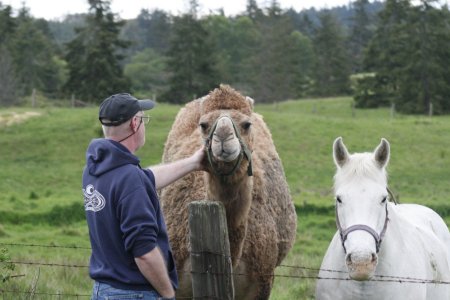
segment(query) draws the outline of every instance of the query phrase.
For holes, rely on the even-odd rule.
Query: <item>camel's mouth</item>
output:
[[[223,148],[222,151],[219,155],[214,156],[217,161],[225,162],[226,163],[234,162],[238,157],[240,153],[240,149],[236,149],[230,152],[225,151]]]

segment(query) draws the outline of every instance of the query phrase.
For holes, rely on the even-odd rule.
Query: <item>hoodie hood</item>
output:
[[[89,145],[86,154],[86,166],[90,174],[94,176],[99,176],[105,173],[122,166],[128,164],[138,165],[141,161],[134,155],[123,145],[115,141],[107,139],[93,139]]]

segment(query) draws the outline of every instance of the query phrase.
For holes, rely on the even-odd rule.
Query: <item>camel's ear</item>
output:
[[[380,168],[385,168],[388,163],[390,156],[390,145],[388,141],[386,139],[382,138],[380,143],[374,151],[374,157],[376,162]]]
[[[254,107],[254,99],[250,98],[251,97],[246,96],[246,99],[249,103],[251,108],[253,109]]]
[[[340,168],[344,166],[348,161],[349,157],[349,154],[347,149],[342,140],[342,137],[339,137],[334,141],[333,146],[333,155],[334,161],[337,167]]]

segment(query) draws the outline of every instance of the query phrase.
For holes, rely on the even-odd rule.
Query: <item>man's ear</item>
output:
[[[130,127],[132,131],[133,132],[137,132],[140,120],[136,117],[134,115],[131,119],[130,123]]]

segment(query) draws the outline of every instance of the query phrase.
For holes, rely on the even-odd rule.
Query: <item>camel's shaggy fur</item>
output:
[[[248,161],[244,159],[238,170],[233,175],[225,177],[215,175],[205,159],[206,172],[193,172],[162,190],[161,199],[170,238],[180,278],[180,287],[177,293],[178,297],[191,297],[188,218],[188,204],[193,201],[208,199],[222,202],[226,210],[231,253],[234,273],[247,275],[236,275],[234,282],[236,299],[268,299],[273,283],[273,276],[269,276],[285,257],[294,243],[297,218],[280,159],[277,153],[270,133],[261,116],[253,112],[253,100],[240,94],[229,86],[222,85],[205,97],[192,101],[180,110],[173,125],[165,146],[163,161],[168,162],[189,156],[199,148],[208,134],[208,130],[219,116],[225,114],[229,115],[240,130],[241,136],[252,152],[253,176],[247,176]],[[249,129],[242,125],[251,122]],[[222,167],[227,167],[225,162]]]

